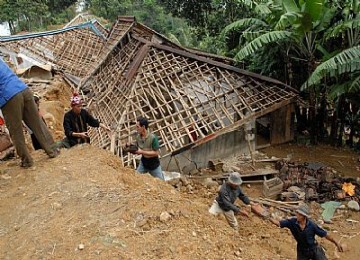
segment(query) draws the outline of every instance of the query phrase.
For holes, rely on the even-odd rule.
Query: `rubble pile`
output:
[[[351,178],[345,178],[338,175],[336,171],[332,168],[319,163],[305,163],[301,164],[294,162],[290,162],[283,160],[276,163],[275,167],[279,172],[278,176],[284,183],[283,189],[289,191],[281,193],[281,198],[284,200],[297,200],[304,199],[307,201],[316,201],[320,203],[331,200],[341,201],[350,200],[354,200],[359,201],[360,197],[360,186],[358,180]]]

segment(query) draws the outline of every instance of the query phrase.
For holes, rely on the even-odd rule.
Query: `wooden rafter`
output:
[[[22,38],[11,41],[0,41],[1,46],[9,48],[15,52],[23,52],[40,62],[52,63],[59,70],[81,78],[79,89],[87,94],[89,108],[96,118],[115,129],[112,137],[97,129],[91,129],[92,143],[101,147],[113,148],[115,153],[119,155],[126,164],[134,161],[132,155],[122,153],[122,146],[131,140],[135,130],[135,124],[137,116],[146,116],[150,121],[150,127],[154,133],[158,135],[164,156],[177,154],[190,147],[198,146],[221,135],[234,130],[248,122],[289,104],[297,97],[297,91],[276,80],[234,67],[230,59],[185,48],[169,41],[166,37],[141,24],[137,23],[134,17],[120,17],[106,35],[94,27],[80,26],[57,33],[43,34],[37,37]]]

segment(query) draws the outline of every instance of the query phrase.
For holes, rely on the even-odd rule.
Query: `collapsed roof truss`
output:
[[[277,81],[244,71],[222,63],[196,55],[186,51],[144,39],[128,31],[106,59],[82,85],[92,98],[91,102],[94,113],[104,121],[112,125],[115,130],[115,152],[121,156],[125,162],[130,162],[133,158],[129,155],[122,153],[122,145],[132,140],[132,135],[136,131],[135,127],[136,117],[145,116],[150,119],[150,129],[159,136],[164,156],[177,153],[188,147],[200,144],[215,137],[220,134],[233,130],[248,121],[290,103],[297,94],[285,85]],[[93,142],[105,147],[110,145],[110,141],[98,132],[94,137]]]
[[[114,133],[110,136],[98,129],[91,129],[92,142],[96,145],[109,148],[121,157],[125,163],[131,163],[135,158],[130,154],[123,154],[122,147],[125,143],[132,141],[133,135],[136,131],[135,127],[136,117],[145,116],[150,120],[150,127],[154,133],[158,135],[164,156],[177,154],[191,147],[197,146],[227,132],[232,131],[248,122],[294,101],[297,92],[281,82],[230,66],[231,60],[220,56],[208,54],[195,50],[187,49],[177,45],[144,25],[137,23],[133,17],[120,17],[108,32],[94,22],[73,26],[54,32],[6,38],[0,38],[0,47],[5,47],[15,52],[23,52],[41,63],[51,63],[59,70],[81,78],[79,89],[87,95],[89,108],[93,114],[114,129]]]
[[[55,69],[81,78],[85,77],[89,72],[93,71],[99,60],[101,52],[106,44],[106,40],[98,29],[90,22],[84,24],[71,27],[64,29],[47,32],[5,37],[0,37],[0,46],[12,52],[23,54],[35,61],[41,64],[52,64]]]

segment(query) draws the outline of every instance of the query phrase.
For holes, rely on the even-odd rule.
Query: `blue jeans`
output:
[[[140,159],[140,164],[138,165],[137,172],[141,174],[147,173],[147,172],[151,174],[154,177],[158,178],[162,180],[164,180],[164,176],[162,172],[161,165],[160,165],[156,168],[154,170],[150,170],[145,168]]]

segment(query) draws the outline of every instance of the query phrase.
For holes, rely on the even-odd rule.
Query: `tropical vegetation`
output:
[[[359,0],[199,0],[195,1],[177,0],[82,0],[86,10],[94,15],[107,19],[110,23],[120,15],[134,15],[138,20],[180,44],[233,58],[248,70],[278,79],[299,90],[304,103],[296,108],[296,118],[299,132],[309,132],[313,143],[328,142],[334,145],[343,145],[344,129],[348,129],[348,144],[352,146],[360,134],[360,7]],[[50,25],[66,23],[76,15],[76,5],[78,1],[70,0],[0,0],[0,22],[8,21],[12,33],[47,29]]]

